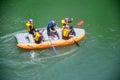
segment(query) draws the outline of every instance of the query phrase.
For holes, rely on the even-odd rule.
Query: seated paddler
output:
[[[40,43],[44,41],[43,35],[43,31],[36,30],[36,32],[34,34],[34,38],[35,42],[39,44]]]
[[[67,25],[63,27],[65,28],[62,29],[62,39],[66,40],[69,39],[74,36],[72,32],[71,31],[70,26]]]
[[[73,27],[69,24],[72,23],[73,19],[74,18],[68,19],[70,18],[65,18],[61,20],[62,28],[63,30],[64,28],[64,27],[68,25],[70,29],[70,33],[72,33],[75,37],[76,35],[76,34]]]

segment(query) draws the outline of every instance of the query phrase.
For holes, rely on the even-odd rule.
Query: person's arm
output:
[[[70,23],[73,21],[73,18],[72,18],[67,22]]]
[[[55,26],[57,25],[51,25],[50,30],[52,32],[56,32]]]
[[[52,32],[56,32],[56,29],[52,30],[50,27],[50,31]]]

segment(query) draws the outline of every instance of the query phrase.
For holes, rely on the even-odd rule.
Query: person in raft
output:
[[[34,26],[33,25],[33,20],[32,19],[28,19],[30,20],[26,23],[27,29],[30,34],[34,34],[35,30]]]
[[[70,37],[74,37],[73,36],[70,31],[71,31],[70,26],[67,25],[63,27],[65,28],[62,29],[62,39],[66,39],[65,40],[72,38]]]
[[[76,34],[72,26],[69,25],[69,22],[70,24],[73,20],[73,18],[69,19],[70,18],[64,18],[62,21],[61,19],[62,29],[64,29],[64,27],[68,25],[70,29],[70,34],[74,35],[75,37],[76,35]]]
[[[37,44],[42,43],[40,42],[44,41],[43,36],[43,31],[36,30],[35,34],[34,35],[34,39]]]
[[[50,20],[52,21],[48,22],[47,30],[47,34],[49,37],[49,38],[54,35],[58,35],[57,36],[59,40],[59,36],[56,29],[55,30],[56,24],[54,20]]]

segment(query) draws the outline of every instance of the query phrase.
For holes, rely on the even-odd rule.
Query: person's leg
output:
[[[59,40],[60,38],[57,31],[55,33],[57,36]]]
[[[40,37],[40,42],[44,42],[43,36]]]
[[[76,34],[72,26],[70,26],[70,31],[71,29],[70,34],[71,34],[75,36],[76,36]]]
[[[49,30],[47,30],[47,35],[50,36],[51,34]]]
[[[36,41],[35,39],[35,43],[39,44],[40,42],[40,40]]]

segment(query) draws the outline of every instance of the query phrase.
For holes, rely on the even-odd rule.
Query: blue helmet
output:
[[[55,21],[53,20],[50,22],[53,24],[55,24]]]

